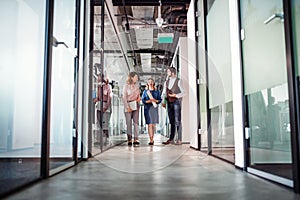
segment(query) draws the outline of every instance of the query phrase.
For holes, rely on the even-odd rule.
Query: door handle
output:
[[[62,44],[67,48],[69,48],[66,44],[65,42],[61,42],[57,41],[57,40],[53,35],[52,40],[52,44],[55,48],[56,47],[60,44]]]
[[[264,24],[267,24],[274,20],[275,18],[279,18],[282,22],[284,19],[284,13],[276,13],[272,15],[268,18],[268,19],[264,21]]]

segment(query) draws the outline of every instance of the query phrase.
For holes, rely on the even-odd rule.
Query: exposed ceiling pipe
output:
[[[172,23],[176,23],[176,19],[179,17],[187,17],[187,12],[182,10],[175,10],[169,13],[169,14],[165,16],[165,20],[169,23],[174,24]]]
[[[124,10],[126,21],[125,28],[125,32],[128,33],[129,41],[129,42],[131,45],[132,50],[133,52],[133,56],[134,66],[138,65],[137,64],[137,60],[133,45],[132,40],[130,33],[129,21],[128,18],[125,5],[125,0],[122,0]]]
[[[176,19],[176,24],[182,24],[187,20],[187,16],[185,15],[186,16],[182,15],[181,15],[177,18]]]
[[[116,22],[112,15],[110,11],[112,7],[111,3],[110,5],[106,0],[105,2],[107,9],[107,11],[109,18],[111,21],[112,26],[115,33],[117,37],[117,39],[121,49],[121,51],[125,60],[128,70],[130,71],[130,67],[129,65],[127,55],[126,57],[125,53],[121,40],[119,36],[119,31],[116,27]]]
[[[130,28],[129,26],[129,22],[126,10],[125,4],[125,0],[122,0],[123,6],[124,11],[125,15],[126,22],[125,27],[125,32],[129,32]]]
[[[187,12],[186,5],[184,4],[180,5],[174,6],[169,6],[168,8],[164,10],[163,14],[163,18],[164,17],[172,12],[176,10],[183,11]]]

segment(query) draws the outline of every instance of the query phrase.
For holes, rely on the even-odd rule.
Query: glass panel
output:
[[[212,153],[217,156],[234,163],[234,134],[233,117],[233,113],[232,102],[231,102],[218,106],[211,109],[211,123],[210,130],[211,128],[212,148]]]
[[[300,64],[299,66],[300,50],[300,41],[299,37],[300,29],[300,0],[292,0],[292,16],[293,28],[294,28],[293,32],[295,48],[294,47],[295,56],[294,54],[295,65],[297,66],[296,71],[297,74],[296,75],[299,81]]]
[[[243,27],[245,34],[245,39],[243,42],[243,48],[247,50],[247,55],[243,58],[244,64],[250,67],[244,67],[244,74],[248,74],[243,78],[245,79],[244,83],[245,93],[249,94],[257,92],[267,88],[271,88],[275,86],[283,84],[287,82],[286,69],[285,47],[284,40],[284,30],[283,21],[279,15],[283,15],[282,5],[282,0],[269,0],[263,1],[259,4],[259,0],[254,0],[247,3],[243,2],[241,4],[243,10]],[[268,22],[267,20],[275,14],[279,16]],[[272,72],[272,78],[265,78],[270,76]]]
[[[42,108],[44,64],[45,22],[45,11],[46,5],[44,0],[23,1],[13,0],[0,1],[0,24],[1,28],[0,35],[0,57],[1,61],[0,68],[0,165],[0,195],[32,181],[40,177],[41,147]]]
[[[206,17],[207,23],[207,33],[208,75],[209,103],[209,107],[211,110],[211,119],[210,124],[212,153],[231,162],[234,162],[234,139],[232,99],[232,78],[231,57],[229,21],[229,1],[224,0],[220,1],[211,1],[207,1],[208,9],[207,7],[208,12]],[[222,34],[220,34],[220,30],[222,30]]]
[[[112,23],[106,7],[105,7],[104,30],[105,28],[104,39],[104,73],[101,77],[101,56],[100,52],[101,46],[101,6],[94,6],[94,36],[93,59],[94,66],[93,71],[93,84],[94,104],[95,102],[93,117],[93,142],[92,155],[94,155],[101,152],[101,149],[105,150],[126,140],[126,135],[124,130],[125,125],[124,110],[121,96],[122,90],[120,82],[127,79],[127,67],[121,49],[117,36],[114,31]],[[102,90],[104,95],[108,90],[111,101],[109,108],[102,116],[102,133],[100,127],[100,122],[101,109],[100,102]],[[104,109],[107,105],[107,99],[105,94],[102,105]],[[98,84],[103,82],[103,80],[107,80],[109,84]],[[122,38],[122,35],[118,36]]]
[[[229,0],[224,0],[222,1],[215,1],[211,4],[206,18],[207,22],[207,52],[209,60],[208,63],[208,68],[209,72],[208,75],[208,83],[210,98],[209,103],[209,107],[212,108],[221,104],[232,101],[232,90],[231,51],[230,47],[229,14]],[[223,33],[220,36],[220,31]]]
[[[282,10],[282,0],[268,0],[264,1],[254,0],[252,1],[241,1],[241,17],[242,27],[245,32],[245,38],[242,43],[243,53],[244,80],[245,90],[248,103],[249,132],[250,138],[250,167],[283,177],[288,179],[292,179],[291,158],[291,150],[289,110],[286,65],[285,54],[284,31],[284,25],[281,18]],[[278,17],[272,18],[273,14]]]
[[[50,171],[73,161],[73,152],[72,139],[75,131],[73,126],[74,112],[73,108],[74,104],[74,56],[75,48],[74,50],[75,32],[75,0],[67,0],[63,1],[55,1],[54,6],[53,39],[58,41],[53,47],[52,58],[52,74],[51,97],[51,103],[50,152]],[[58,171],[56,169],[52,172]]]
[[[94,42],[93,51],[93,61],[94,65],[93,72],[93,97],[95,105],[94,109],[93,118],[93,127],[92,125],[93,130],[92,141],[93,141],[92,146],[92,155],[94,155],[101,152],[101,149],[103,145],[103,141],[108,140],[108,137],[102,138],[103,134],[100,129],[100,123],[99,125],[101,112],[100,101],[98,101],[102,98],[98,95],[100,95],[101,85],[102,81],[99,81],[99,88],[98,85],[98,73],[101,78],[100,71],[101,73],[101,37],[102,39],[101,30],[101,6],[95,6],[94,9],[94,24],[93,37]],[[106,15],[104,20],[108,20]],[[111,94],[108,95],[111,97]]]

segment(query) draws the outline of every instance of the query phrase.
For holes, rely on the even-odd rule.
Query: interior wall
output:
[[[82,133],[83,153],[83,157],[84,159],[88,158],[88,124],[89,106],[88,108],[89,102],[89,92],[88,88],[89,80],[89,53],[90,27],[90,1],[86,1],[85,18],[85,24],[84,28],[85,32],[85,47],[83,47],[87,50],[84,52],[83,71],[83,85],[82,89],[83,97],[83,101],[82,108],[83,106],[82,114],[83,112],[82,127]]]
[[[241,50],[239,32],[240,34],[238,17],[239,15],[238,2],[236,1],[229,1],[229,5],[230,27],[231,47],[232,75],[232,85],[233,107],[234,125],[235,157],[235,165],[242,168],[245,167],[245,162],[244,139],[244,134],[243,113],[243,109],[242,100],[243,96],[242,91],[242,81],[241,62],[241,58],[240,54]]]
[[[198,121],[197,114],[195,117],[195,112],[194,112],[197,108],[197,95],[196,74],[196,47],[195,30],[195,13],[194,0],[191,0],[187,15],[188,23],[187,21],[188,33],[188,49],[188,78],[189,76],[188,82],[188,86],[189,106],[189,119],[190,117],[189,123],[190,133],[189,131],[190,137],[190,146],[196,148],[198,148]],[[199,112],[199,110],[196,111]]]
[[[185,37],[180,37],[179,39],[177,51],[174,55],[179,54],[179,62],[180,78],[183,84],[186,94],[183,98],[182,103],[182,115],[181,119],[182,123],[182,142],[190,142],[190,120],[189,111],[190,113],[189,106],[189,82],[188,65],[188,61],[187,38]]]

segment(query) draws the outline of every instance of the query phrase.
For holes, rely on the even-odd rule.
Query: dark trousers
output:
[[[182,141],[182,132],[181,115],[181,101],[182,100],[178,99],[176,101],[172,103],[168,102],[168,112],[169,122],[171,126],[171,132],[169,140],[174,140],[176,130],[177,130],[178,136],[178,140]]]

